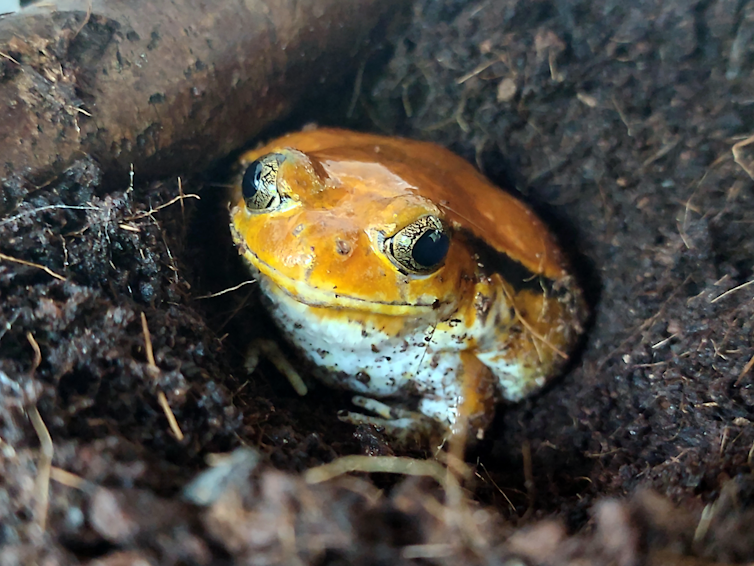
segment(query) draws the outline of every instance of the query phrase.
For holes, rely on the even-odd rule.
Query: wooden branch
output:
[[[402,0],[343,0],[212,2],[183,0],[179,3],[144,0],[64,0],[0,17],[0,181],[14,176],[40,181],[54,175],[83,154],[93,155],[107,171],[126,172],[132,163],[141,176],[164,176],[198,169],[247,141],[269,123],[287,113],[305,93],[341,78],[346,70],[355,67],[355,53],[367,43],[371,31],[397,12]]]

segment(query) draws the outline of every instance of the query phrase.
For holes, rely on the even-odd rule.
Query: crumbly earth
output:
[[[437,141],[474,162],[495,182],[522,196],[547,220],[573,258],[594,312],[588,336],[568,373],[535,398],[501,409],[494,424],[466,458],[474,470],[459,504],[432,480],[379,475],[308,485],[300,472],[347,454],[392,454],[390,443],[378,430],[342,425],[335,416],[349,397],[319,388],[303,399],[266,363],[250,378],[242,368],[247,338],[275,332],[257,304],[253,283],[216,297],[209,296],[249,279],[230,241],[220,167],[202,179],[148,183],[104,180],[96,163],[84,157],[64,174],[39,187],[7,180],[0,208],[0,564],[278,564],[526,563],[531,564],[692,564],[754,561],[752,464],[754,457],[754,155],[754,50],[754,2],[743,0],[566,1],[554,0],[417,1],[412,19],[394,40],[393,49],[372,54],[352,94],[342,88],[311,104],[269,136],[311,121]],[[46,465],[39,435],[29,419],[36,407],[54,443],[49,502],[40,501]],[[185,486],[205,468],[207,455],[252,447],[222,460],[193,492]],[[177,441],[160,400],[166,400],[185,439]]]

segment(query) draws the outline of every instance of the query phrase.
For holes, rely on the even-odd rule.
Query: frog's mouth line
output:
[[[432,305],[397,303],[389,303],[378,301],[372,301],[326,291],[286,276],[254,256],[254,264],[261,273],[280,289],[296,301],[311,307],[323,307],[362,311],[379,314],[399,316],[406,315],[421,315],[430,313],[436,308]]]
[[[284,275],[254,254],[243,241],[235,238],[236,234],[234,229],[234,238],[243,255],[255,268],[278,288],[298,302],[308,306],[353,310],[379,314],[398,316],[409,315],[422,315],[431,313],[437,309],[436,304],[389,303],[378,301],[372,301],[335,293],[330,291],[325,291]]]

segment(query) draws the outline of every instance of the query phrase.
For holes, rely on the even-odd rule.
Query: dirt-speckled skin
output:
[[[258,279],[272,314],[288,340],[314,368],[314,375],[326,383],[368,397],[390,397],[417,410],[449,431],[463,414],[479,432],[491,420],[496,399],[518,400],[540,387],[562,367],[581,332],[586,309],[559,247],[545,226],[526,205],[493,185],[462,158],[434,144],[331,129],[321,129],[287,135],[241,157],[244,167],[270,152],[284,156],[275,179],[282,203],[270,211],[249,210],[243,199],[239,177],[232,200],[231,225],[234,241]],[[397,268],[380,243],[424,215],[435,215],[447,226],[450,243],[444,263],[433,273],[416,275]]]

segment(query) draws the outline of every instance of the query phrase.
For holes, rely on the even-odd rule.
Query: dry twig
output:
[[[177,440],[182,441],[184,438],[182,431],[163,391],[159,390],[157,394],[158,403],[161,407],[168,421],[170,428]],[[155,362],[152,343],[147,321],[145,314],[142,311],[141,316],[142,327],[145,344],[145,351],[149,367],[154,369],[155,374],[159,374],[159,369]]]
[[[236,290],[246,285],[255,283],[257,281],[253,279],[252,280],[248,280],[231,287],[230,287],[218,292],[206,295],[196,297],[197,300],[199,300],[217,297]]]
[[[36,407],[33,406],[26,410],[29,417],[40,442],[40,457],[38,467],[38,473],[35,482],[36,503],[35,512],[35,517],[43,532],[46,527],[46,521],[49,503],[49,487],[52,461],[54,453],[53,443],[49,432]]]
[[[58,483],[74,489],[83,490],[86,488],[89,483],[87,480],[77,475],[52,465],[50,478]]]
[[[158,370],[155,361],[151,339],[151,337],[147,321],[146,316],[142,311],[141,316],[142,329],[145,343],[145,351],[148,363],[152,367]]]
[[[58,274],[47,267],[42,265],[6,255],[7,254],[0,253],[0,260],[4,260],[23,265],[40,269],[44,271],[51,276],[62,281],[66,281],[67,279],[61,275]]]
[[[19,61],[18,61],[11,56],[3,52],[0,52],[0,57],[2,57],[8,60],[9,60],[17,65],[20,65]]]
[[[735,162],[754,180],[754,161],[752,161],[745,163],[743,159],[743,148],[753,143],[754,143],[754,135],[749,137],[734,144],[731,151]]]
[[[167,207],[175,203],[176,202],[181,201],[183,207],[183,199],[188,198],[194,198],[198,200],[201,200],[200,196],[193,193],[187,194],[180,194],[169,201],[160,205],[155,208],[150,207],[150,209],[146,211],[140,212],[133,215],[124,219],[127,221],[134,220],[150,216],[154,213]]]
[[[436,461],[430,460],[419,460],[407,457],[389,456],[372,456],[348,455],[337,459],[329,463],[309,469],[305,475],[305,481],[310,484],[319,483],[330,480],[338,476],[351,472],[376,473],[392,473],[405,475],[430,477],[445,488],[451,483],[456,482],[455,477],[446,475],[446,468]]]
[[[715,303],[721,300],[727,296],[735,292],[754,284],[754,279],[753,279],[745,283],[739,285],[723,293],[714,299],[711,300],[710,303]]]
[[[43,532],[46,527],[46,521],[49,504],[49,488],[51,468],[54,451],[53,443],[49,432],[36,407],[33,406],[26,410],[40,442],[40,457],[38,467],[38,474],[35,481],[36,504],[35,511],[35,517]],[[26,337],[35,353],[30,372],[32,376],[41,363],[41,350],[32,333],[27,331]]]
[[[739,386],[744,377],[754,366],[754,354],[747,363],[739,375],[733,386]]]
[[[170,428],[177,440],[182,441],[184,436],[175,416],[169,405],[168,401],[163,391],[159,391],[157,395],[157,399],[168,421]]]

